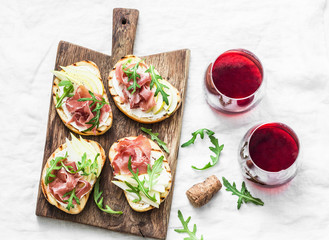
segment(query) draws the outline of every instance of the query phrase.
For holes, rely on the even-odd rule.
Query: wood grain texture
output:
[[[113,210],[122,210],[124,215],[110,215],[99,210],[94,202],[92,193],[88,201],[84,210],[78,215],[74,215],[66,214],[47,202],[39,188],[36,211],[36,215],[76,222],[90,225],[121,232],[129,233],[145,237],[149,237],[161,239],[165,239],[167,233],[170,210],[172,202],[173,188],[165,201],[161,204],[159,209],[155,209],[144,213],[139,213],[132,210],[126,200],[123,191],[111,183],[113,176],[112,169],[107,158],[101,175],[100,188],[103,190],[104,204],[108,204]],[[109,147],[118,139],[128,136],[142,134],[140,127],[152,128],[155,132],[159,132],[161,137],[168,145],[170,152],[167,157],[172,172],[174,184],[181,129],[187,78],[190,52],[187,49],[170,52],[157,54],[145,57],[146,64],[153,64],[160,74],[177,88],[181,92],[182,100],[182,106],[172,117],[167,119],[162,122],[149,125],[142,124],[132,120],[127,117],[117,109],[111,97],[109,97],[114,119],[112,128],[102,136],[85,136],[84,138],[96,141],[100,143],[108,156]],[[104,86],[109,96],[107,79],[109,72],[116,62],[121,56],[111,56],[104,54],[66,42],[61,41],[58,46],[55,70],[59,70],[59,66],[65,66],[83,60],[90,60],[96,63],[100,70]],[[70,131],[65,126],[56,112],[52,96],[51,96],[49,112],[48,126],[42,168],[48,158],[61,144],[65,142],[65,138],[69,137]],[[114,41],[123,41],[126,47],[122,50],[115,49],[122,47],[122,43],[113,43],[113,54],[123,54],[132,53],[135,34],[136,29],[128,31],[133,33],[125,41],[120,38],[113,37]],[[126,16],[134,16],[134,20],[128,21],[137,21],[138,11],[137,15],[131,14]],[[121,29],[113,30],[113,34],[121,33]],[[137,22],[129,23],[136,28]],[[116,10],[114,10],[114,20],[116,17]]]
[[[113,10],[113,17],[112,40],[112,57],[114,62],[117,62],[121,57],[129,54],[133,54],[133,50],[135,37],[136,33],[138,18],[139,14],[138,10],[130,9],[117,8]]]

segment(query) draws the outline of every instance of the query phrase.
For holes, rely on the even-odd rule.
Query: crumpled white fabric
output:
[[[179,208],[185,217],[192,216],[190,227],[195,223],[198,227],[197,236],[203,234],[205,239],[325,239],[329,233],[329,209],[328,205],[329,173],[328,141],[329,131],[329,100],[328,43],[329,39],[328,8],[326,0],[286,0],[268,1],[263,0],[199,1],[126,1],[68,1],[64,0],[50,1],[2,1],[0,9],[0,103],[2,115],[0,119],[1,127],[0,150],[1,154],[0,235],[1,239],[51,239],[57,237],[64,239],[140,239],[133,236],[79,224],[34,216],[45,140],[52,76],[50,72],[54,67],[58,41],[66,40],[107,54],[111,53],[112,9],[116,7],[137,8],[140,14],[135,44],[135,55],[145,55],[185,48],[191,49],[191,59],[182,130],[181,143],[189,139],[191,132],[204,127],[214,130],[220,142],[225,144],[219,164],[206,171],[196,171],[190,168],[191,165],[203,166],[209,159],[208,141],[199,142],[187,149],[180,148],[167,239],[182,239],[188,235],[175,233],[174,229],[182,227],[176,215]],[[222,189],[208,204],[198,209],[191,207],[184,192],[194,184],[213,174],[234,181],[240,186],[243,180],[237,161],[238,144],[247,130],[257,122],[279,121],[287,124],[295,130],[301,142],[301,167],[297,176],[291,183],[280,189],[262,190],[247,182],[250,192],[265,202],[263,207],[245,203],[238,212],[236,208],[237,197]],[[261,104],[251,111],[240,115],[228,116],[214,112],[206,103],[202,90],[204,73],[208,64],[224,51],[233,48],[245,48],[255,53],[261,60],[266,71],[267,93]]]

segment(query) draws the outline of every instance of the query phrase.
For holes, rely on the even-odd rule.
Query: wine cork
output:
[[[204,205],[209,202],[214,195],[221,189],[222,185],[218,178],[214,175],[208,177],[204,182],[193,185],[190,189],[188,189],[186,193],[187,197],[191,203],[194,207],[200,207]]]

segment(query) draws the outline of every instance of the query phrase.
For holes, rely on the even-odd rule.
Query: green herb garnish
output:
[[[129,90],[133,89],[134,90],[130,93],[133,94],[134,94],[137,88],[141,88],[137,81],[137,78],[140,78],[140,76],[137,72],[139,65],[142,60],[138,61],[132,68],[128,68],[126,65],[131,61],[128,60],[127,62],[122,65],[122,69],[125,74],[126,74],[128,78],[128,82],[132,80],[133,80],[133,83],[126,89]]]
[[[162,167],[164,156],[162,156],[156,160],[153,165],[151,169],[150,164],[148,164],[147,168],[147,172],[149,177],[147,181],[147,182],[149,186],[149,191],[151,191],[153,186],[158,182],[157,178],[159,177],[163,169]]]
[[[97,177],[98,167],[97,157],[101,154],[97,153],[93,162],[92,163],[90,159],[87,160],[87,156],[85,152],[82,157],[81,161],[78,161],[76,165],[77,165],[77,169],[76,171],[72,170],[74,168],[71,166],[66,166],[62,161],[61,163],[62,167],[68,172],[72,174],[78,173],[78,172],[82,171],[82,176],[87,176],[91,174],[93,174]],[[89,171],[88,169],[89,167]]]
[[[50,166],[51,167],[47,168],[45,178],[45,184],[46,186],[53,181],[54,181],[54,179],[50,180],[51,176],[53,178],[57,177],[53,174],[52,175],[52,171],[56,170],[60,170],[62,167],[62,165],[58,166],[57,165],[60,161],[66,159],[67,157],[67,151],[66,154],[64,157],[56,157],[56,158],[51,160],[50,162]]]
[[[232,192],[232,195],[235,195],[239,197],[238,202],[237,209],[240,209],[241,205],[243,202],[246,203],[251,202],[257,205],[259,205],[263,206],[264,204],[264,203],[261,199],[253,197],[247,189],[244,182],[243,181],[241,191],[240,191],[237,190],[235,182],[233,182],[233,186],[230,184],[226,178],[222,177],[224,186],[226,187],[226,191]]]
[[[99,184],[100,178],[98,178],[95,184],[94,191],[94,200],[99,209],[107,213],[114,214],[121,214],[124,212],[120,211],[115,211],[111,209],[108,205],[104,206],[107,208],[103,208],[103,197],[101,197],[103,191],[99,191]]]
[[[88,124],[92,124],[92,126],[91,127],[87,129],[82,131],[83,132],[89,131],[93,129],[94,127],[98,128],[100,123],[100,115],[101,115],[100,111],[103,106],[107,104],[108,104],[103,97],[101,100],[99,100],[97,99],[94,94],[89,89],[89,93],[91,96],[91,98],[83,98],[76,100],[80,102],[83,101],[92,101],[92,102],[89,106],[91,109],[96,103],[96,107],[92,110],[92,112],[96,112],[95,116],[88,122],[85,123]]]
[[[169,88],[169,87],[159,82],[159,80],[162,80],[162,78],[161,76],[156,74],[155,71],[154,66],[152,65],[150,65],[149,69],[148,69],[144,72],[150,73],[151,77],[150,89],[152,89],[155,84],[156,86],[155,96],[157,96],[159,92],[161,93],[163,100],[168,106],[169,104],[168,98],[169,94],[167,94],[164,90],[164,88]]]
[[[164,149],[168,154],[169,152],[169,151],[167,147],[167,144],[159,139],[158,137],[159,133],[154,133],[153,134],[152,129],[146,129],[148,128],[141,127],[141,130],[150,135],[152,140],[153,140],[157,141],[158,145]]]
[[[74,208],[73,200],[74,198],[76,202],[79,206],[80,204],[80,202],[78,197],[76,196],[75,191],[76,189],[71,190],[73,191],[68,192],[63,195],[63,198],[69,195],[70,195],[69,199],[68,200],[64,200],[63,202],[68,203],[66,209],[70,211],[71,208]]]
[[[72,94],[74,91],[74,87],[71,81],[62,81],[57,85],[62,86],[64,86],[63,91],[64,91],[60,98],[56,93],[56,99],[57,101],[56,108],[60,108],[61,107],[63,102],[62,102],[65,97],[71,97],[74,95]]]
[[[125,181],[125,184],[131,189],[127,189],[128,193],[129,192],[135,193],[138,197],[140,199],[134,199],[133,202],[139,202],[141,199],[140,192],[141,192],[149,199],[154,202],[157,202],[155,195],[153,197],[149,195],[149,188],[145,187],[145,177],[143,181],[140,180],[138,176],[139,171],[137,167],[136,173],[132,170],[131,163],[131,157],[130,155],[128,163],[128,167],[129,171],[133,174],[132,178],[137,182],[138,186],[136,187],[132,186],[132,185]]]
[[[193,231],[190,231],[188,227],[188,223],[190,222],[191,218],[191,216],[186,219],[186,221],[185,221],[183,216],[180,210],[178,210],[178,217],[180,220],[183,226],[183,229],[174,229],[176,232],[181,233],[186,233],[190,236],[186,238],[183,239],[186,240],[199,240],[197,237],[196,234],[197,228],[196,224],[194,224],[193,229]],[[203,240],[203,235],[201,235],[201,240]]]
[[[214,135],[215,133],[209,129],[203,128],[204,129],[200,129],[192,133],[192,137],[190,140],[180,146],[182,147],[186,147],[194,143],[199,134],[202,140],[204,137],[205,132],[206,132],[211,142],[214,146],[215,147],[209,147],[209,148],[212,152],[216,154],[215,156],[210,155],[211,161],[212,162],[208,162],[204,167],[200,168],[198,168],[194,166],[192,166],[193,169],[200,170],[204,170],[209,168],[213,166],[218,162],[220,154],[224,147],[224,143],[220,146],[219,147],[218,140]]]
[[[87,161],[87,157],[85,152],[82,157],[81,162],[79,160],[77,163],[77,170],[76,172],[82,171],[83,173],[80,175],[87,176],[91,174],[93,174],[96,176],[97,176],[98,166],[97,159],[100,154],[98,153],[97,153],[93,162],[93,164],[89,158]],[[89,168],[89,171],[86,170]]]

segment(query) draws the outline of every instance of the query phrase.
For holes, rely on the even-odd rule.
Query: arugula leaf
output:
[[[164,88],[169,88],[169,87],[159,82],[159,80],[162,80],[162,78],[161,76],[156,74],[155,71],[154,66],[152,65],[150,65],[149,69],[148,69],[144,72],[149,73],[150,73],[151,77],[150,89],[152,89],[155,84],[156,87],[155,96],[157,96],[159,92],[160,92],[163,98],[163,100],[168,106],[169,104],[168,98],[169,94],[167,94],[164,90]]]
[[[211,142],[214,146],[215,147],[210,146],[209,148],[214,154],[215,152],[215,156],[211,155],[210,154],[211,162],[208,162],[204,167],[200,168],[193,166],[192,167],[193,169],[200,170],[204,170],[209,168],[215,165],[219,160],[219,158],[220,154],[224,147],[224,145],[223,143],[220,147],[218,141],[218,140],[214,135],[215,133],[209,129],[203,128],[204,129],[200,129],[192,133],[192,138],[188,141],[182,144],[181,147],[186,147],[194,143],[198,135],[200,135],[200,136],[203,140],[205,132],[207,134]]]
[[[129,188],[130,187],[131,189],[126,190],[130,192],[136,193],[139,198],[140,199],[141,199],[140,192],[141,192],[149,199],[154,202],[156,202],[157,201],[155,197],[155,194],[153,197],[149,195],[149,190],[146,186],[145,188],[145,179],[142,181],[140,180],[138,176],[139,171],[137,168],[136,173],[132,170],[131,163],[131,155],[129,158],[128,164],[128,168],[130,172],[131,172],[133,176],[132,177],[138,184],[138,186],[136,187],[134,187],[130,184],[125,181],[125,182]]]
[[[64,157],[56,157],[56,158],[51,160],[50,163],[50,167],[47,168],[45,176],[45,182],[46,186],[53,181],[55,180],[53,178],[51,181],[50,177],[54,178],[57,177],[53,174],[52,173],[53,170],[60,170],[62,167],[62,165],[58,166],[57,165],[60,161],[66,159],[67,157],[67,151],[66,154]]]
[[[199,240],[197,237],[196,235],[197,227],[195,223],[191,232],[188,227],[188,223],[190,222],[191,218],[191,216],[186,219],[186,221],[185,221],[183,216],[180,210],[178,210],[178,217],[180,220],[183,226],[183,229],[174,229],[176,232],[181,233],[186,233],[190,236],[186,238],[183,239],[186,240]],[[201,240],[203,240],[203,235],[201,235]]]
[[[83,172],[82,174],[83,176],[87,176],[91,174],[93,174],[97,177],[98,165],[97,159],[100,154],[98,153],[97,153],[93,162],[92,163],[90,159],[86,160],[87,157],[85,152],[82,157],[82,158],[81,162],[78,162],[77,165],[77,170],[76,172],[82,171]],[[89,171],[88,169],[89,167]]]
[[[152,129],[148,129],[143,127],[141,127],[141,130],[150,135],[152,140],[156,140],[159,146],[162,147],[169,155],[169,151],[167,147],[167,144],[158,138],[159,133],[154,133],[153,134]]]
[[[147,181],[147,182],[149,186],[149,191],[151,191],[152,187],[156,184],[158,180],[157,179],[160,175],[163,169],[162,167],[164,156],[162,156],[156,160],[153,165],[151,170],[150,164],[148,164],[147,169],[147,171],[149,178]]]
[[[65,97],[71,97],[74,95],[72,94],[74,91],[74,87],[71,81],[62,81],[57,85],[62,86],[64,86],[63,90],[65,91],[63,93],[60,98],[56,93],[57,105],[56,103],[56,108],[60,108],[61,107],[63,102],[62,102]]]
[[[100,111],[103,106],[107,104],[108,104],[103,97],[102,100],[98,100],[95,96],[94,93],[89,90],[89,94],[93,97],[89,98],[83,98],[76,100],[80,102],[83,101],[91,101],[93,102],[89,105],[90,109],[92,106],[96,104],[96,106],[92,111],[92,112],[96,112],[95,116],[88,122],[85,123],[93,125],[91,127],[87,129],[82,131],[83,132],[89,131],[93,129],[94,127],[98,128],[100,123],[99,124],[100,119],[99,119],[101,114]]]
[[[97,159],[100,154],[98,152],[95,157],[94,162],[90,165],[89,169],[89,173],[88,175],[92,173],[93,174],[97,177],[98,171],[98,163]]]
[[[246,203],[251,202],[257,205],[259,205],[263,206],[264,204],[264,203],[261,199],[253,197],[247,189],[244,182],[243,181],[241,191],[240,191],[237,190],[235,182],[233,182],[233,187],[226,178],[222,177],[224,186],[226,187],[226,191],[232,192],[232,195],[235,195],[239,197],[238,202],[237,209],[240,209],[241,205],[243,202]]]
[[[140,189],[137,187],[135,187],[126,181],[123,182],[131,189],[126,189],[126,191],[133,193],[135,193],[137,195],[138,199],[131,200],[135,203],[140,202],[142,199],[140,195]]]
[[[142,60],[138,61],[132,68],[128,68],[126,65],[130,62],[129,60],[124,64],[122,65],[122,69],[125,74],[126,74],[128,78],[128,82],[132,80],[133,80],[132,86],[131,84],[127,89],[128,90],[134,89],[133,90],[131,93],[132,94],[134,94],[136,90],[136,88],[141,88],[141,87],[137,82],[137,78],[140,78],[140,76],[137,72],[139,65]]]
[[[78,197],[76,196],[75,191],[76,189],[71,190],[73,191],[68,192],[63,195],[63,198],[69,195],[70,195],[69,199],[67,200],[62,201],[69,204],[67,205],[66,209],[70,211],[71,208],[74,208],[73,200],[74,198],[76,202],[79,206],[80,204],[80,202]]]
[[[104,206],[107,208],[103,208],[103,197],[101,197],[103,191],[99,191],[99,184],[100,178],[98,178],[95,184],[94,191],[94,200],[99,209],[107,213],[114,214],[121,214],[124,212],[120,211],[115,211],[111,209],[108,205]]]
[[[204,128],[203,129],[199,129],[192,133],[192,138],[188,141],[181,145],[181,147],[186,147],[192,144],[194,144],[195,141],[198,135],[200,135],[201,139],[205,138],[204,137],[204,132],[206,132],[210,137],[210,135],[214,135],[214,132],[208,129]]]
[[[73,167],[68,165],[67,167],[63,162],[62,160],[61,165],[66,171],[70,173],[75,174],[76,172],[72,170],[73,168]]]
[[[87,176],[91,174],[93,174],[96,176],[97,176],[98,168],[97,157],[101,154],[97,153],[96,155],[93,164],[89,158],[87,161],[87,156],[85,152],[82,157],[82,160],[77,162],[76,165],[77,165],[77,169],[76,171],[72,170],[74,168],[71,166],[66,166],[62,161],[61,163],[62,167],[68,172],[73,174],[77,173],[81,171],[84,172],[80,175],[84,176]],[[89,167],[89,171],[88,169]]]

